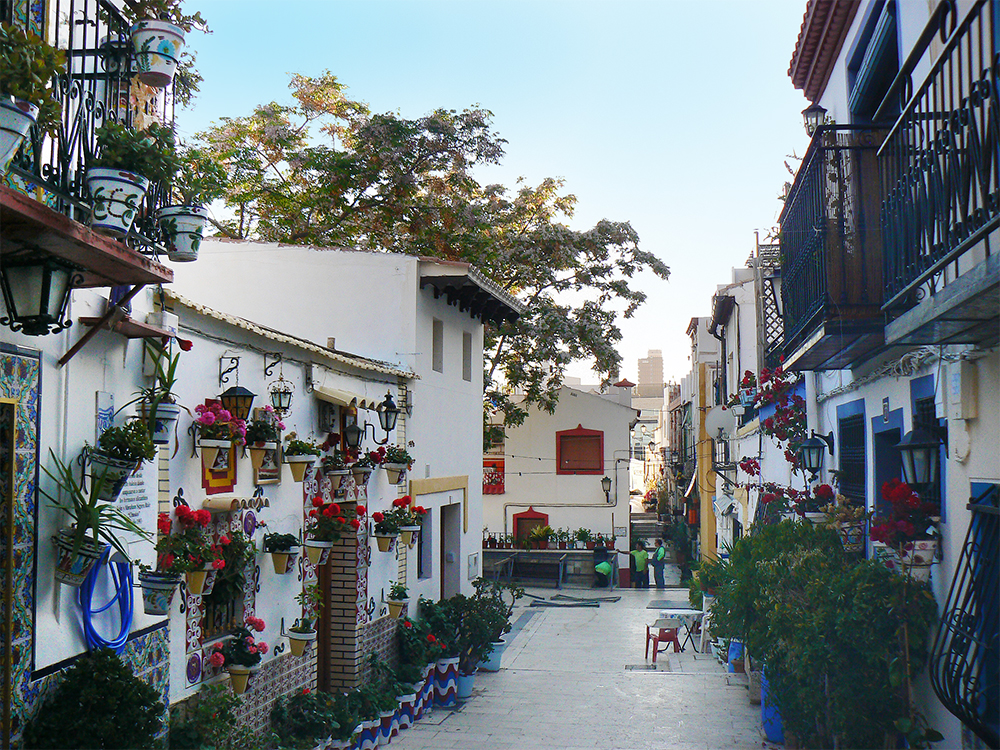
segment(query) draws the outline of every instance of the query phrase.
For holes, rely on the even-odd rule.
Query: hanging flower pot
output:
[[[356,466],[352,466],[350,471],[352,473],[355,484],[359,486],[363,486],[367,484],[368,479],[372,472],[372,467]]]
[[[344,480],[350,473],[350,471],[346,469],[339,469],[337,470],[328,470],[324,472],[330,483],[332,491],[335,491],[340,488]]]
[[[328,558],[333,545],[333,541],[320,541],[307,539],[304,543],[309,561],[315,566],[324,564]]]
[[[821,512],[805,511],[804,514],[805,520],[815,526],[823,525],[827,523],[828,517],[826,513]]]
[[[232,444],[230,440],[211,439],[203,438],[198,441],[198,445],[201,451],[202,463],[205,468],[210,468],[215,465],[220,450],[229,450]]]
[[[935,561],[938,543],[938,539],[922,539],[904,543],[900,550],[899,559],[902,572],[913,580],[924,582],[929,580],[931,568]]]
[[[388,599],[386,602],[388,607],[389,615],[393,619],[398,619],[402,613],[403,609],[408,603],[408,599],[402,599],[398,600],[392,599]]]
[[[161,208],[157,213],[157,224],[163,233],[168,254],[168,259],[175,262],[191,262],[197,260],[200,247],[208,217],[208,212],[204,207],[195,205],[174,205]]]
[[[134,60],[139,72],[139,81],[155,88],[163,88],[170,84],[173,79],[185,40],[184,30],[180,27],[165,21],[147,19],[138,22],[130,28],[132,45],[135,52]]]
[[[204,586],[208,571],[202,569],[198,570],[187,571],[185,574],[186,585],[189,592],[195,596],[202,596],[204,591]]]
[[[394,485],[398,485],[402,480],[408,467],[406,464],[386,463],[382,465],[386,471],[389,484]]]
[[[174,426],[180,414],[181,408],[178,404],[164,402],[157,405],[153,431],[151,436],[154,444],[161,445],[169,445],[172,436]],[[143,413],[145,417],[146,412],[144,408]]]
[[[79,587],[87,576],[101,555],[102,548],[94,545],[91,541],[85,540],[77,553],[73,554],[73,531],[62,529],[53,540],[57,547],[57,558],[54,576],[56,581],[75,587]]]
[[[312,455],[295,455],[289,456],[284,456],[284,463],[288,464],[291,471],[294,482],[303,482],[306,470],[309,467],[315,462],[316,456]]]
[[[374,534],[377,544],[379,552],[389,552],[392,548],[393,541],[397,538],[395,534]]]
[[[313,629],[302,631],[297,631],[290,629],[284,634],[289,638],[290,651],[293,656],[300,657],[304,654],[307,645],[317,637],[317,631]]]
[[[28,132],[37,119],[39,108],[29,102],[2,97],[0,101],[0,174],[5,174]]]
[[[98,450],[90,451],[91,477],[92,481],[97,481],[103,477],[103,482],[98,495],[99,499],[109,502],[113,502],[117,500],[128,479],[137,468],[137,461],[114,458]]]
[[[241,695],[246,692],[252,669],[248,667],[236,665],[231,665],[226,667],[231,679],[232,688],[235,695]]]
[[[142,591],[143,603],[145,613],[149,615],[168,615],[170,603],[180,579],[179,574],[145,570],[141,570],[138,577]]]
[[[420,532],[420,526],[401,526],[399,532],[400,542],[409,547],[414,543],[416,535]]]
[[[863,551],[865,544],[865,521],[859,521],[849,522],[847,521],[842,521],[838,523],[838,531],[845,551],[855,553]]]
[[[275,551],[270,553],[274,569],[277,574],[282,575],[289,573],[294,569],[295,560],[300,551],[300,547],[292,547],[285,551]]]
[[[86,180],[93,206],[92,227],[95,231],[116,237],[123,237],[128,234],[150,183],[145,177],[123,170],[99,167],[94,167],[87,170]]]
[[[254,471],[258,471],[261,467],[265,458],[267,451],[273,451],[277,449],[277,442],[255,442],[248,447],[252,466]]]

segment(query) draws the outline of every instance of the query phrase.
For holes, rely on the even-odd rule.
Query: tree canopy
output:
[[[666,280],[670,270],[658,257],[639,248],[639,237],[628,222],[601,221],[587,231],[576,231],[561,222],[572,217],[577,198],[563,191],[564,181],[550,178],[533,187],[520,180],[513,191],[497,184],[481,185],[472,174],[477,167],[501,163],[505,141],[492,129],[492,112],[477,106],[460,111],[440,109],[415,120],[391,113],[373,114],[365,104],[347,99],[344,86],[329,72],[316,78],[294,75],[290,85],[295,104],[262,104],[245,117],[224,118],[197,138],[227,172],[228,186],[224,200],[232,217],[215,224],[225,236],[321,246],[343,246],[438,257],[469,262],[527,305],[527,311],[517,322],[487,327],[484,350],[487,412],[502,412],[507,425],[520,424],[530,404],[553,411],[567,364],[584,360],[608,383],[622,362],[616,347],[622,337],[617,316],[631,317],[647,296],[631,285],[635,275],[646,269]],[[516,389],[527,394],[522,405],[512,404],[506,394]]]

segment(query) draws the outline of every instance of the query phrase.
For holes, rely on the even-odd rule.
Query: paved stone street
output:
[[[400,750],[474,749],[523,750],[529,748],[592,749],[698,749],[770,747],[760,732],[760,707],[749,703],[744,675],[728,675],[714,658],[695,653],[689,643],[684,653],[660,652],[657,671],[644,670],[645,625],[656,618],[657,612],[646,607],[650,602],[666,600],[677,606],[687,606],[687,589],[614,590],[618,602],[602,602],[599,608],[531,607],[532,598],[524,597],[513,616],[514,627],[499,673],[479,673],[473,697],[455,711],[438,709],[394,739],[391,746]],[[529,593],[546,599],[559,594],[575,597],[608,596],[608,592],[589,589],[530,588]]]

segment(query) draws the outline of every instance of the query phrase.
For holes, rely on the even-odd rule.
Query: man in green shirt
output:
[[[633,559],[633,565],[635,572],[635,576],[633,580],[633,588],[649,588],[649,574],[648,569],[649,553],[646,551],[644,542],[640,540],[636,542],[636,548],[630,553]]]
[[[662,539],[655,539],[656,548],[651,557],[650,561],[653,567],[655,584],[657,589],[665,589],[665,582],[664,575],[666,551]]]

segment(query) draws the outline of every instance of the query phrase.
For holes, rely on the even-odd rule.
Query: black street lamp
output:
[[[933,486],[937,484],[939,475],[940,463],[940,448],[942,441],[938,435],[922,426],[915,426],[915,428],[906,434],[896,446],[900,452],[902,467],[903,478],[906,483],[912,486]]]
[[[608,476],[604,476],[601,480],[601,485],[604,492],[606,496],[606,500],[609,504],[611,502],[610,498],[610,494],[612,485],[612,479]]]
[[[345,443],[348,449],[355,450],[359,448],[362,439],[370,427],[372,432],[372,439],[376,445],[385,445],[388,441],[390,432],[395,429],[400,410],[393,401],[391,393],[387,392],[386,398],[376,408],[380,425],[382,429],[386,434],[384,439],[380,441],[376,439],[374,426],[366,422],[363,428],[355,424],[343,428],[343,435]]]
[[[253,401],[256,395],[244,387],[238,385],[229,388],[218,397],[224,408],[230,412],[235,419],[247,420],[249,416]]]
[[[291,406],[293,393],[291,384],[279,374],[279,379],[272,384],[269,389],[269,395],[272,407],[279,417],[279,419],[284,419],[284,415],[289,411]]]
[[[812,429],[810,438],[802,443],[798,451],[802,461],[803,468],[811,474],[811,481],[815,481],[822,467],[824,451],[828,449],[831,456],[834,452],[834,436],[832,431],[827,435],[819,435]]]
[[[71,290],[75,284],[81,283],[83,278],[78,268],[56,257],[32,255],[28,256],[6,256],[0,263],[0,283],[7,315],[0,319],[0,324],[6,325],[13,331],[33,336],[55,333],[70,327],[72,321],[63,321]]]

